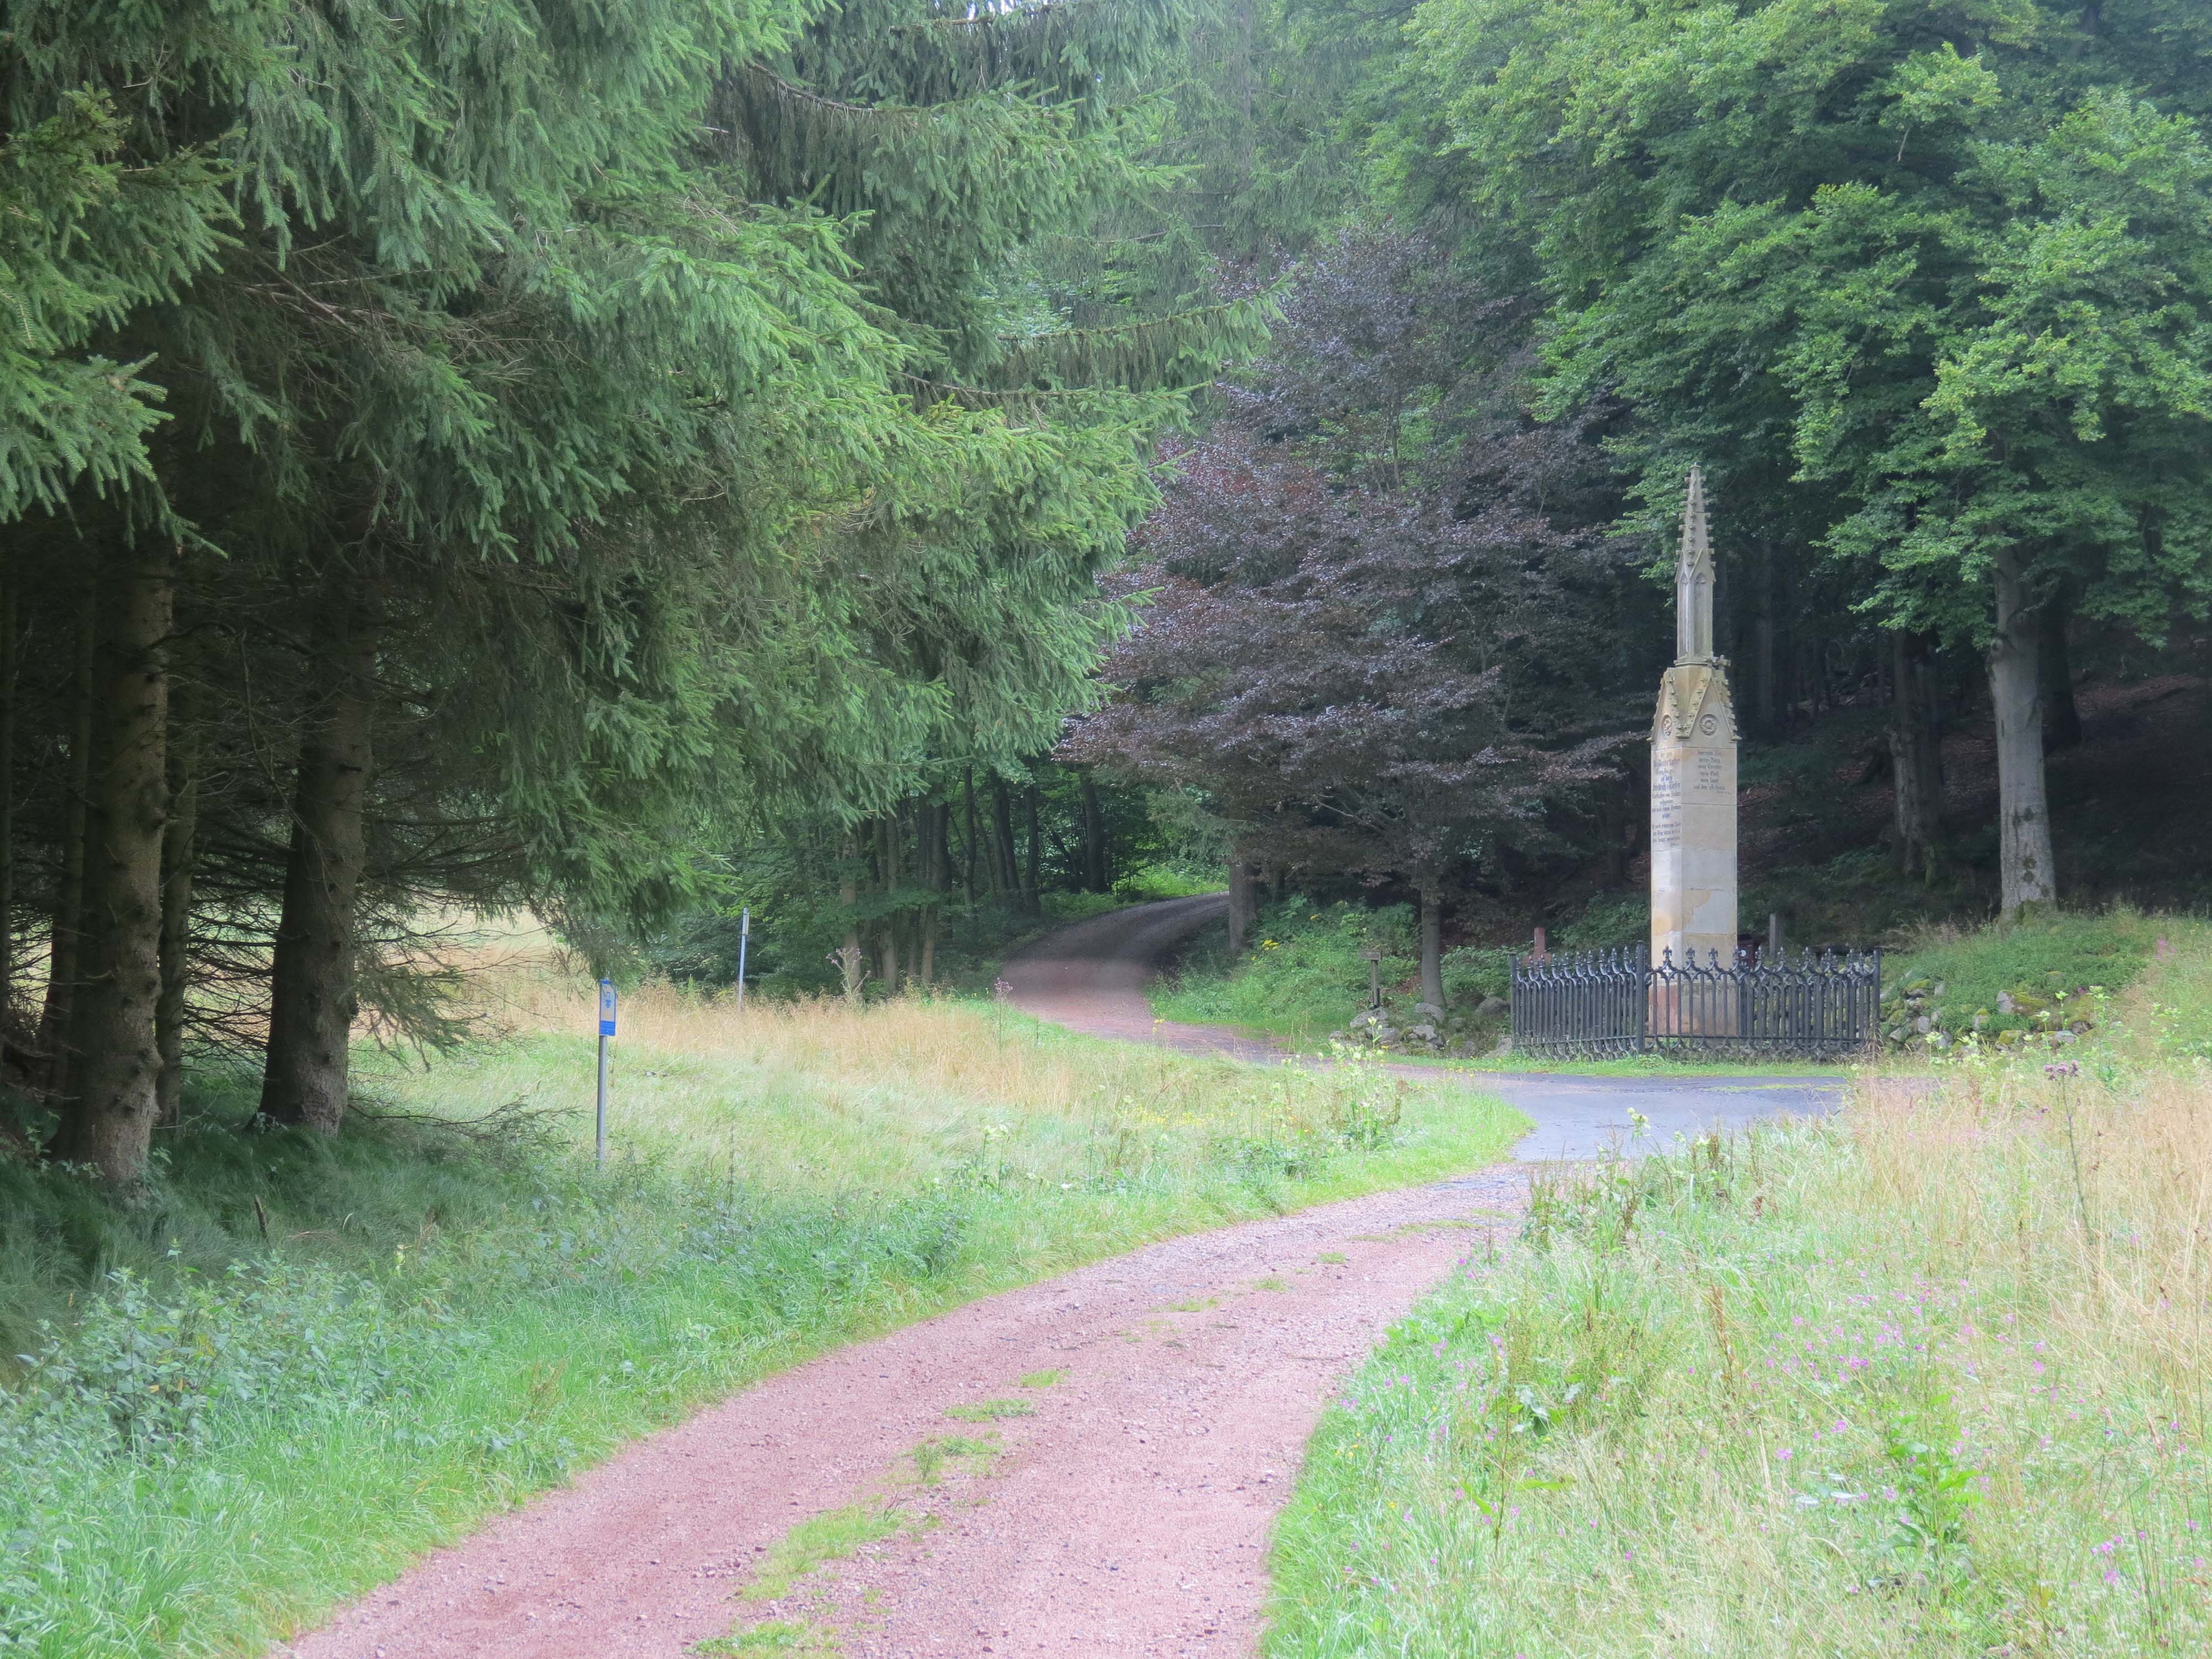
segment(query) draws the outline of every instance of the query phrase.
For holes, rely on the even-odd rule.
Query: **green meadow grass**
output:
[[[1380,1078],[1254,1068],[1079,1039],[989,1004],[903,1000],[858,1011],[828,1003],[747,1011],[658,992],[628,999],[617,1050],[610,1166],[591,1164],[589,1006],[578,987],[545,981],[509,1002],[513,1037],[416,1068],[365,1054],[364,1108],[338,1138],[238,1130],[253,1100],[249,1079],[201,1079],[185,1126],[161,1136],[157,1180],[124,1204],[75,1173],[0,1161],[0,1329],[6,1340],[0,1402],[0,1651],[52,1658],[252,1654],[616,1447],[775,1369],[967,1299],[1174,1234],[1454,1173],[1494,1159],[1521,1130],[1517,1115],[1475,1094]]]

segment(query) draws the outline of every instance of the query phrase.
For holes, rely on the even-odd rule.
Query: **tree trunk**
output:
[[[48,979],[37,1045],[46,1059],[44,1079],[47,1091],[58,1099],[70,1093],[74,1005],[81,975],[87,848],[90,830],[99,586],[95,576],[88,575],[82,595],[76,651],[74,702],[65,788],[62,878],[57,890],[50,930]]]
[[[160,1121],[174,1125],[180,1118],[183,1032],[188,987],[187,962],[199,783],[198,751],[194,736],[185,720],[179,689],[172,684],[169,724],[169,809],[161,851],[161,914],[160,943],[160,994],[155,1010],[156,1046],[161,1063],[155,1087]]]
[[[2047,804],[2040,702],[2039,651],[2041,628],[2037,611],[2028,604],[2018,556],[2008,550],[1996,559],[1996,624],[1988,654],[1988,675],[1994,711],[1999,787],[2001,909],[2008,918],[2029,905],[2053,901],[2057,895]]]
[[[1892,630],[1892,720],[1887,733],[1893,781],[1893,837],[1899,871],[1932,880],[1940,860],[1942,797],[1940,738],[1936,721],[1934,691],[1924,643],[1903,629]]]
[[[17,663],[16,580],[13,567],[0,570],[0,1047],[3,1048],[12,1028],[13,992],[15,969],[14,854],[14,743]]]
[[[1111,890],[1107,832],[1102,802],[1095,781],[1088,770],[1079,775],[1079,787],[1083,817],[1085,884],[1087,890],[1103,893]]]
[[[1230,898],[1229,909],[1230,950],[1239,954],[1246,949],[1255,916],[1251,863],[1240,848],[1232,846],[1229,866]]]
[[[927,800],[919,808],[921,842],[921,856],[923,883],[933,897],[923,910],[915,975],[920,987],[926,990],[933,985],[942,899],[950,884],[951,805]]]
[[[173,612],[173,570],[167,556],[132,556],[119,571],[98,658],[97,746],[103,758],[90,820],[99,827],[85,864],[80,990],[70,1024],[75,1059],[58,1150],[64,1158],[93,1164],[110,1183],[132,1183],[143,1177],[156,1115],[157,1048],[155,1017],[161,990],[161,856],[167,804],[166,648]]]
[[[966,838],[963,886],[967,902],[972,912],[977,894],[977,865],[980,840],[978,812],[972,768],[968,768],[964,779]]]
[[[1042,908],[1042,833],[1040,824],[1041,791],[1032,783],[1024,793],[1027,836],[1027,855],[1025,895],[1025,907],[1031,915],[1040,915]]]
[[[2071,596],[2063,590],[2048,599],[2039,611],[2041,656],[2039,667],[2043,701],[2044,738],[2046,753],[2078,745],[2081,739],[2081,721],[2074,692],[2069,641],[2071,607]]]
[[[878,876],[887,903],[901,884],[900,858],[902,827],[895,812],[878,820],[875,831]],[[896,911],[887,908],[879,921],[878,935],[878,976],[886,995],[896,995],[899,990],[900,973]]]
[[[848,830],[843,839],[839,896],[840,903],[848,921],[843,946],[834,955],[840,969],[842,994],[848,1002],[857,1000],[860,991],[864,957],[858,913],[858,870],[860,856],[856,836]]]
[[[994,893],[1012,896],[1018,899],[1018,878],[1010,796],[1004,781],[994,776],[992,782],[994,832],[993,854],[993,884]]]
[[[895,927],[887,917],[880,926],[878,939],[878,976],[886,995],[896,995],[899,989],[899,955]]]
[[[1444,994],[1441,974],[1441,922],[1443,906],[1440,879],[1433,871],[1416,872],[1416,885],[1419,898],[1419,968],[1423,1001],[1441,1012],[1444,1006]]]
[[[343,576],[333,574],[325,590],[317,648],[331,677],[325,701],[311,716],[300,752],[283,898],[272,964],[272,1000],[261,1111],[268,1118],[334,1134],[342,1121],[348,1093],[350,1031],[355,1015],[356,896],[365,860],[365,815],[373,717],[374,634]]]

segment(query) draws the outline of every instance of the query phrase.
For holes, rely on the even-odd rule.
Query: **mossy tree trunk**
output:
[[[64,1157],[94,1165],[108,1182],[123,1185],[143,1179],[157,1115],[156,1009],[160,996],[162,850],[168,803],[167,652],[174,606],[174,572],[168,555],[131,555],[119,562],[110,586],[106,622],[95,656],[93,744],[101,757],[88,820],[98,832],[87,837],[81,922],[80,984],[70,1021],[70,1079],[58,1149]]]
[[[349,1079],[349,1037],[356,1011],[356,896],[366,859],[365,824],[374,708],[374,635],[368,618],[343,574],[334,574],[326,586],[318,630],[317,656],[329,672],[329,689],[307,720],[299,754],[283,898],[272,964],[272,1004],[260,1111],[271,1120],[335,1133],[343,1121]]]

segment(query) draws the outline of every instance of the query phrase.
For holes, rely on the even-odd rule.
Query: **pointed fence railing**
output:
[[[1656,964],[1641,946],[1609,951],[1517,957],[1510,967],[1510,1021],[1514,1052],[1548,1057],[1594,1058],[1656,1052],[1808,1058],[1839,1058],[1869,1048],[1878,1033],[1881,952],[1738,951],[1730,964],[1710,952],[1707,963],[1676,964],[1669,951]]]

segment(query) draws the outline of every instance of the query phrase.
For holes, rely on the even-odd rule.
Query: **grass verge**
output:
[[[161,1136],[158,1179],[132,1203],[115,1203],[77,1173],[0,1160],[0,1329],[9,1361],[0,1394],[0,1650],[48,1656],[254,1654],[507,1507],[707,1401],[829,1346],[1160,1237],[1439,1176],[1491,1161],[1521,1125],[1498,1103],[1366,1074],[1262,1070],[1083,1040],[988,1004],[805,1005],[746,1012],[656,991],[627,1000],[617,1051],[610,1167],[591,1167],[589,1007],[574,984],[530,981],[506,997],[512,1039],[420,1069],[364,1060],[373,1104],[337,1138],[235,1132],[253,1098],[247,1080],[200,1079],[186,1125]]]
[[[2202,1231],[2212,1199],[2212,1082],[2199,1069],[1978,1061],[1947,1066],[1933,1095],[1872,1083],[1841,1118],[1602,1168],[1537,1192],[1521,1245],[1455,1278],[1395,1330],[1318,1431],[1275,1546],[1271,1659],[1327,1656],[1834,1656],[2202,1653],[2212,1641],[2212,1461],[2206,1456],[2212,1271]]]

